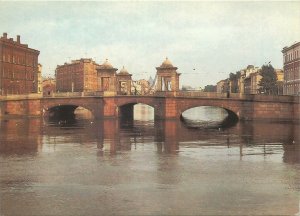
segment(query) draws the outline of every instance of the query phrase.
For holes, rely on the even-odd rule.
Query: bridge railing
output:
[[[83,96],[103,96],[104,95],[103,91],[97,91],[93,92],[83,92]]]
[[[180,91],[174,92],[159,91],[155,92],[154,96],[163,97],[181,97],[190,98],[194,97],[203,98],[226,98],[244,100],[268,101],[272,101],[291,102],[299,102],[300,98],[300,97],[291,96],[283,95],[272,95],[252,94],[231,93],[222,93],[212,92],[192,91]]]
[[[168,97],[172,96],[177,97],[196,97],[213,98],[226,98],[227,96],[227,94],[225,93],[209,92],[195,91],[173,91],[175,92],[167,91],[156,91],[154,95],[156,96],[163,97]]]
[[[203,97],[207,98],[210,97],[216,98],[220,97],[221,98],[226,97],[226,93],[209,92],[195,91],[178,91],[177,93],[176,91],[176,96],[181,97]]]
[[[234,93],[230,93],[229,96],[229,98],[234,99],[248,100],[263,101],[274,101],[287,102],[291,102],[295,101],[296,103],[296,97],[288,95],[273,95],[255,94],[246,94]]]
[[[101,91],[97,91],[93,92],[59,92],[53,93],[50,95],[43,96],[46,97],[87,97],[92,96],[90,97],[95,96],[103,96],[103,92]]]
[[[267,101],[271,101],[290,102],[300,103],[300,96],[276,95],[269,95],[251,94],[229,93],[230,94],[224,93],[211,92],[193,91],[179,91],[175,92],[167,91],[156,91],[151,97],[171,97],[200,98],[225,98],[241,100]],[[41,97],[50,98],[59,98],[64,97],[62,98],[71,97],[94,97],[113,96],[111,95],[107,95],[102,91],[96,91],[94,92],[60,92],[54,93],[50,95],[44,96],[41,94],[35,93],[23,95],[6,95],[0,96],[0,100],[15,100],[34,99],[43,98]],[[133,95],[121,95],[124,96],[135,96]],[[151,96],[149,95],[137,95],[140,96]]]

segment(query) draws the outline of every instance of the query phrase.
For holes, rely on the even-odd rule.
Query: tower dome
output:
[[[161,67],[174,67],[169,59],[166,57],[165,61],[161,64]]]
[[[119,74],[128,75],[129,74],[127,70],[126,70],[124,66],[123,67],[120,71]]]
[[[113,67],[108,61],[108,59],[106,59],[106,60],[102,65],[103,68],[108,69],[112,69]]]

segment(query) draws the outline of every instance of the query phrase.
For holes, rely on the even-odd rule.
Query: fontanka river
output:
[[[240,122],[229,128],[215,126],[215,121],[225,116],[224,112],[208,107],[185,114],[184,118],[197,118],[202,116],[202,120],[196,121],[199,125],[195,127],[195,120],[191,126],[181,121],[154,121],[152,108],[138,104],[135,108],[135,120],[133,124],[112,120],[77,119],[72,121],[50,121],[46,119],[12,119],[0,121],[0,215],[155,215],[299,215],[300,195],[300,125],[295,123]]]

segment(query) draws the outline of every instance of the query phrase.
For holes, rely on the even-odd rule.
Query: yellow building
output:
[[[217,93],[225,93],[226,92],[228,87],[229,87],[228,84],[228,80],[226,79],[227,80],[222,80],[217,83]]]

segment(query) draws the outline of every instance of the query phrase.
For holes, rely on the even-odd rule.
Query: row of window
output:
[[[30,80],[34,80],[34,72],[24,71],[11,71],[8,69],[3,68],[2,72],[2,76],[3,78],[20,79]]]
[[[83,66],[79,64],[75,64],[77,65],[67,66],[63,66],[58,69],[57,68],[57,72],[61,73],[64,72],[70,72],[79,71],[83,71]]]
[[[20,94],[24,94],[36,92],[32,89],[34,89],[34,86],[31,87],[31,89],[29,85],[29,87],[30,89],[24,89],[19,86],[9,86],[6,88],[2,88],[1,91],[0,95],[3,94],[1,95]]]
[[[299,55],[298,50],[295,51],[289,54],[285,55],[285,62],[291,61],[299,57]]]
[[[294,73],[288,72],[287,74],[286,72],[285,79],[287,81],[289,81],[294,80],[299,78],[299,75],[298,75]]]
[[[36,67],[38,63],[37,61],[37,57],[36,59],[32,56],[27,56],[27,58],[26,58],[22,56],[21,57],[19,56],[9,55],[10,54],[6,55],[3,55],[2,58],[3,62],[13,63],[16,64],[26,65]]]
[[[300,62],[293,62],[295,63],[286,64],[284,67],[284,71],[291,70],[298,70],[300,65]]]
[[[299,84],[289,85],[284,86],[284,94],[291,95],[299,94],[300,90],[300,84],[298,83]]]
[[[285,76],[285,80],[289,80],[298,79],[300,75],[299,68],[300,70],[299,66],[295,68],[286,69],[284,72]]]

